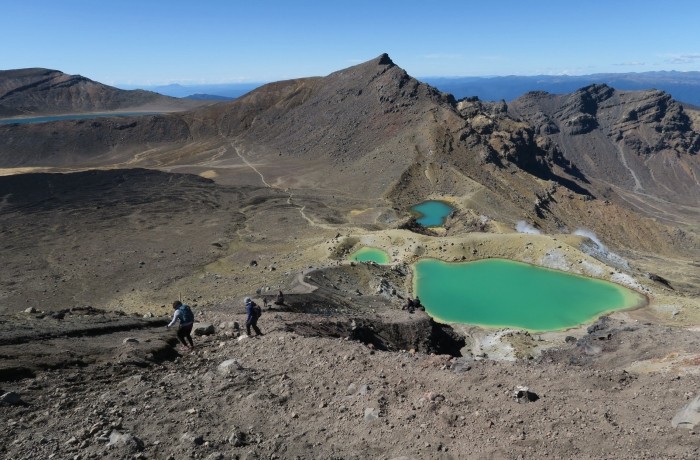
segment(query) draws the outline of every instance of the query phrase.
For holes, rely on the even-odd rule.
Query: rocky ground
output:
[[[260,321],[263,337],[246,336],[241,298],[214,304],[191,299],[197,318],[194,352],[177,345],[174,331],[164,329],[170,315],[141,315],[82,308],[46,312],[34,310],[3,315],[0,325],[0,384],[4,425],[0,443],[2,455],[11,458],[388,458],[698,458],[698,411],[678,415],[686,406],[697,402],[700,373],[700,327],[663,326],[646,320],[649,308],[619,313],[577,329],[541,334],[512,330],[453,329],[433,322],[423,311],[410,314],[400,308],[409,275],[401,265],[392,268],[365,264],[343,264],[306,272],[302,281],[306,293],[287,294],[284,305],[266,309]]]
[[[621,94],[594,86],[563,99],[534,93],[511,107],[468,99],[459,102],[415,80],[383,56],[326,77],[275,82],[232,102],[181,114],[4,126],[0,144],[0,457],[20,459],[157,458],[344,458],[424,459],[443,458],[698,458],[700,447],[700,247],[697,199],[697,112],[688,117],[662,93]],[[411,314],[400,307],[414,292],[411,265],[425,256],[452,262],[506,258],[622,284],[645,295],[649,303],[569,330],[543,333],[436,323],[422,311]],[[173,330],[166,330],[173,300],[180,298],[192,306],[200,323],[194,351],[180,350]],[[260,324],[265,335],[254,339],[244,335],[242,298],[272,296],[280,289],[286,294],[285,304],[264,312]],[[428,199],[444,199],[456,208],[441,229],[420,229],[411,224],[409,207]],[[367,245],[389,253],[389,266],[348,263],[350,253]]]
[[[431,321],[421,312],[412,315],[402,310],[329,312],[313,307],[324,295],[293,296],[288,305],[264,311],[260,324],[264,336],[248,338],[238,327],[245,321],[241,305],[204,305],[194,308],[200,323],[193,352],[175,346],[174,332],[163,327],[167,318],[146,319],[112,314],[114,330],[99,326],[97,319],[111,316],[103,312],[65,312],[63,320],[33,312],[17,316],[23,329],[39,335],[46,322],[64,327],[60,337],[20,337],[13,322],[2,322],[2,337],[16,336],[2,344],[3,364],[19,346],[27,369],[20,380],[3,371],[1,453],[6,458],[207,458],[447,458],[698,458],[698,428],[673,427],[673,417],[696,397],[700,378],[699,331],[640,323],[630,317],[606,319],[573,334],[534,358],[514,361],[485,360],[470,354],[470,344],[454,355],[430,353],[429,348],[443,341],[431,336]],[[666,362],[666,369],[650,367],[654,362]],[[393,319],[391,327],[386,326],[388,312]]]
[[[683,408],[697,400],[700,377],[698,284],[691,253],[686,259],[621,252],[627,267],[584,236],[516,233],[503,221],[475,216],[480,229],[459,227],[463,214],[456,214],[444,229],[419,234],[402,228],[406,213],[388,206],[369,206],[342,194],[321,196],[303,188],[289,193],[284,187],[224,186],[193,176],[134,170],[83,174],[76,188],[73,176],[21,176],[0,179],[0,229],[4,269],[0,277],[0,421],[0,453],[6,458],[418,458],[698,458],[697,410],[675,419]],[[647,306],[571,330],[539,334],[434,323],[423,311],[411,315],[399,307],[413,290],[410,263],[426,255],[452,261],[504,257],[623,283],[646,294],[651,301]],[[179,296],[193,307],[202,328],[193,353],[179,348],[174,331],[164,329],[172,311],[168,305]],[[287,294],[285,305],[265,311],[259,324],[266,335],[254,339],[244,335],[242,297],[252,295],[259,301],[281,289]],[[360,245],[385,249],[392,257],[392,266],[347,263],[346,256]],[[648,277],[651,272],[662,274],[667,283]]]

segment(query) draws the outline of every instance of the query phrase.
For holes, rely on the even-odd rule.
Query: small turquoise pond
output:
[[[412,207],[411,211],[418,215],[417,223],[425,227],[434,227],[441,226],[444,222],[446,217],[451,213],[454,208],[445,202],[436,200],[432,200],[423,202]]]
[[[373,262],[384,265],[390,263],[390,258],[388,254],[384,251],[376,248],[368,247],[362,247],[350,256],[350,260],[361,262]]]
[[[447,323],[463,323],[494,327],[512,327],[536,331],[543,331],[565,329],[580,325],[595,319],[602,314],[616,310],[643,306],[647,299],[641,294],[613,283],[503,259],[492,259],[462,263],[448,263],[433,259],[424,259],[414,264],[414,291],[432,317]]]

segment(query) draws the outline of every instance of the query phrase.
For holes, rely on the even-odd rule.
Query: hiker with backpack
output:
[[[425,311],[425,307],[422,304],[418,296],[414,299],[413,300],[413,305],[415,309],[417,309]]]
[[[279,293],[278,293],[274,302],[275,305],[282,306],[284,305],[284,296],[281,290],[279,290]]]
[[[193,350],[194,346],[191,334],[194,322],[194,314],[188,305],[183,304],[179,299],[172,304],[174,310],[173,319],[166,327],[169,328],[175,324],[179,319],[180,323],[179,328],[177,332],[177,336],[181,343],[186,347],[188,347],[186,340],[189,341],[189,348]]]
[[[402,310],[408,310],[409,313],[413,314],[415,310],[415,302],[412,298],[408,297],[406,302],[402,308]]]
[[[256,332],[256,336],[262,336],[263,334],[257,326],[257,322],[262,313],[262,309],[249,297],[246,297],[244,300],[246,308],[247,317],[246,321],[246,325],[247,335],[251,337],[251,327]]]

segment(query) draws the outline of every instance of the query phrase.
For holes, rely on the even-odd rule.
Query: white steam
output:
[[[526,222],[521,220],[516,223],[516,227],[515,228],[518,233],[535,234],[541,234],[541,231],[535,228]]]
[[[592,257],[614,266],[625,269],[629,269],[629,263],[622,257],[613,252],[609,251],[607,247],[601,242],[593,232],[585,229],[578,229],[572,234],[588,238],[594,245],[583,244],[582,250]]]
[[[606,247],[597,237],[594,232],[584,229],[578,229],[572,233],[575,235],[582,236],[588,238],[596,244],[601,252],[606,252],[608,251]]]

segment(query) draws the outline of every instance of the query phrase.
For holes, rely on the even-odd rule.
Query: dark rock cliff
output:
[[[700,162],[697,154],[700,150],[700,134],[693,130],[692,122],[681,104],[662,91],[617,91],[605,85],[592,85],[581,89],[570,95],[554,95],[541,92],[529,93],[514,101],[509,108],[512,115],[532,124],[536,132],[542,134],[561,151],[566,161],[577,166],[586,177],[597,179],[629,192],[646,193],[677,203],[696,204],[700,193]]]

